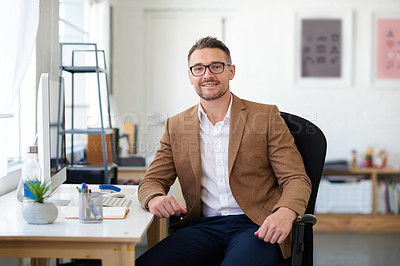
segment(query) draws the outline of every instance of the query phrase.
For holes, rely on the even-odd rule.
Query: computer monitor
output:
[[[51,147],[50,130],[50,96],[49,73],[42,73],[40,79],[38,88],[37,101],[37,127],[38,147],[39,163],[41,167],[42,171],[42,175],[41,179],[50,181],[51,177],[51,160],[50,151]]]
[[[59,159],[63,150],[61,145],[58,123],[59,120],[63,126],[64,108],[64,83],[63,79],[55,75],[51,75],[47,73],[43,73],[40,78],[37,97],[37,125],[38,151],[39,163],[42,169],[42,180],[50,180],[54,190],[66,180],[66,169],[59,170],[51,167],[51,160],[56,157],[58,151]]]

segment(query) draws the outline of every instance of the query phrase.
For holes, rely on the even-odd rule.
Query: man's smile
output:
[[[218,85],[218,83],[216,82],[210,82],[212,83],[208,82],[206,83],[204,83],[200,86],[205,87],[213,87]]]

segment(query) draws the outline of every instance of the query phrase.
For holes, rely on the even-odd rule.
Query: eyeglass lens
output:
[[[215,63],[208,65],[209,66],[201,65],[197,65],[191,68],[192,74],[195,76],[199,76],[203,75],[206,71],[206,68],[208,67],[211,73],[215,74],[219,74],[223,72],[224,70],[224,64],[222,63]]]

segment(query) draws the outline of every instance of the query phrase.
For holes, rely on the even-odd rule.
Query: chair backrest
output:
[[[327,143],[326,139],[322,131],[313,123],[305,119],[295,115],[283,112],[281,114],[294,138],[297,147],[303,159],[306,171],[312,183],[312,190],[306,211],[304,213],[314,214],[315,203],[326,155]],[[302,265],[313,265],[313,233],[311,225],[306,225],[304,233],[304,250],[302,258]]]

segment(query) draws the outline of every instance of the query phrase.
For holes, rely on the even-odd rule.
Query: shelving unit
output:
[[[93,135],[101,135],[102,144],[103,164],[100,168],[104,169],[104,179],[102,183],[110,183],[109,177],[109,173],[113,172],[117,173],[116,168],[117,167],[114,163],[116,159],[115,149],[112,148],[112,165],[108,161],[107,154],[106,135],[111,133],[111,147],[116,147],[113,142],[114,138],[111,120],[109,94],[105,54],[103,50],[97,50],[97,43],[60,43],[60,62],[59,73],[61,78],[65,72],[71,73],[71,128],[64,130],[62,128],[59,114],[57,129],[57,149],[56,168],[58,169],[60,162],[58,155],[59,140],[66,141],[61,137],[69,134],[71,137],[71,141],[69,169],[81,169],[98,171],[100,166],[74,165],[74,135],[78,134]],[[96,128],[76,129],[74,123],[75,82],[75,74],[93,73],[97,75],[97,87],[99,107],[99,113],[101,128]],[[108,127],[104,126],[103,116],[102,97],[100,82],[100,74],[104,75],[105,79],[107,105]],[[95,59],[95,64],[86,66],[77,65],[75,56],[80,53],[84,53],[91,54]],[[71,65],[63,65],[63,51],[68,45],[71,49]],[[102,54],[102,58],[104,63],[104,67],[99,67],[99,54]],[[65,158],[61,158],[61,162],[66,162]],[[58,113],[60,114],[60,103]],[[116,183],[115,179],[112,183]]]
[[[381,214],[377,213],[377,199],[379,183],[382,178],[389,178],[400,181],[400,170],[390,169],[386,168],[382,169],[372,168],[367,168],[363,169],[335,170],[324,170],[323,176],[342,176],[363,175],[372,181],[372,201],[372,212],[369,214],[316,214],[318,221],[315,227],[315,231],[336,232],[400,232],[400,215],[396,214]]]

